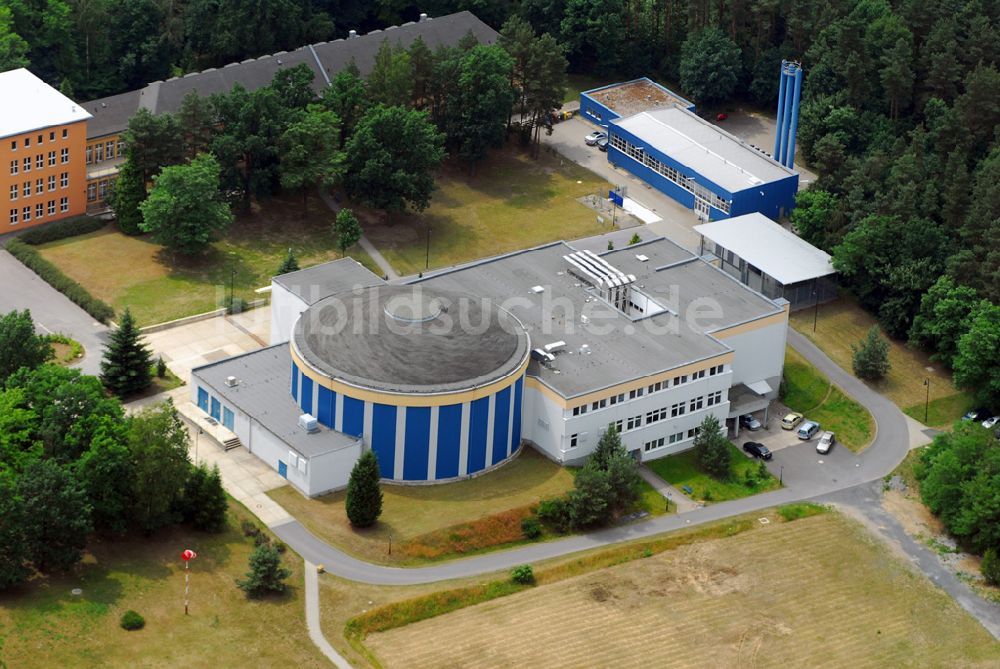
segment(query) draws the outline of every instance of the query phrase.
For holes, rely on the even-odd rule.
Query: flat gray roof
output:
[[[271,278],[273,282],[280,285],[299,297],[308,305],[314,304],[318,301],[338,292],[350,289],[365,288],[382,285],[386,282],[352,258],[347,257]]]
[[[782,165],[746,143],[685,109],[676,107],[647,111],[610,122],[627,131],[642,141],[644,145],[667,155],[729,191],[736,192],[796,175],[794,171]]]
[[[308,433],[298,426],[298,419],[303,412],[292,397],[290,392],[291,360],[288,343],[283,343],[193,369],[191,374],[216,396],[245,413],[300,454],[309,458],[351,446],[358,441],[354,438],[319,424],[319,431]],[[236,377],[239,384],[229,388],[225,382],[230,375]]]
[[[602,254],[603,258],[622,271],[636,276],[635,286],[669,311],[639,319],[632,319],[605,302],[568,271],[569,266],[563,256],[574,252],[572,245],[562,242],[493,258],[433,274],[411,282],[437,288],[465,291],[493,299],[523,322],[534,348],[562,340],[566,345],[550,368],[532,361],[528,373],[538,377],[564,397],[569,398],[669,370],[730,351],[726,345],[707,334],[712,331],[782,311],[779,306],[670,241],[662,238]],[[692,311],[707,300],[713,300],[720,313],[714,317],[691,320]]]
[[[713,242],[732,252],[784,285],[788,285],[836,273],[830,255],[808,243],[797,235],[759,213],[752,213],[696,226],[694,230]]]

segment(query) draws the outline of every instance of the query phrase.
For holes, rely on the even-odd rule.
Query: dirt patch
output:
[[[913,492],[902,492],[890,489],[883,493],[882,506],[897,519],[909,535],[913,537],[925,536],[942,537],[946,535],[941,521],[931,513]]]

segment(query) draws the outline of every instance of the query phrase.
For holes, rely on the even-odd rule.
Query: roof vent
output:
[[[551,354],[558,352],[566,348],[566,342],[561,340],[559,341],[553,342],[545,345],[544,347],[545,351]]]
[[[108,105],[104,102],[102,102],[101,105],[102,108],[106,108],[107,106]]]
[[[425,13],[421,13],[419,16],[419,21],[422,22],[426,21],[428,19],[428,15]]]
[[[356,30],[352,29],[353,30],[349,30],[348,36],[349,40],[351,38],[355,38],[358,36]]]
[[[649,257],[643,254],[636,254],[635,258],[641,262],[647,262],[649,259]]]
[[[534,286],[530,289],[532,293],[537,294],[544,292],[544,287],[540,285],[535,285],[537,286]]]
[[[318,431],[318,422],[316,418],[309,414],[301,414],[298,420],[299,427],[310,433]]]
[[[225,385],[230,388],[235,387],[239,384],[238,379],[234,376],[228,376],[225,381]]]
[[[536,348],[531,351],[531,358],[544,364],[553,362],[556,356],[541,348]]]

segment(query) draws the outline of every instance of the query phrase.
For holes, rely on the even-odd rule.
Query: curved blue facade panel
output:
[[[381,476],[389,479],[396,478],[394,469],[395,463],[397,407],[375,403],[372,408],[372,426],[371,447],[378,459]],[[346,406],[348,398],[344,397]],[[352,399],[351,402],[359,402]]]
[[[511,388],[507,387],[495,394],[493,445],[491,465],[497,464],[505,459],[508,455],[510,431],[510,415]]]
[[[463,405],[458,404],[440,406],[439,411],[437,441],[437,450],[435,479],[443,479],[457,477],[459,473],[459,462],[461,450],[461,440],[463,413]]]
[[[336,393],[327,388],[320,386],[318,389],[317,399],[316,416],[318,422],[330,428],[335,428],[336,406]]]
[[[404,441],[404,455],[403,480],[428,480],[428,462],[430,439],[430,421],[431,407],[406,407],[406,425]]]
[[[364,421],[364,409],[365,403],[361,400],[346,396],[343,397],[343,410],[344,414],[343,418],[341,431],[352,436],[361,436],[363,433]]]
[[[514,392],[513,419],[512,424],[511,447],[510,451],[512,456],[520,448],[521,435],[521,414],[524,377],[520,377],[517,381],[514,387]]]
[[[312,414],[313,412],[312,402],[313,398],[313,390],[314,382],[310,377],[303,375],[301,379],[300,404],[303,413]]]
[[[484,397],[471,402],[471,410],[468,447],[467,473],[472,474],[486,468],[486,446],[489,411],[489,397]]]

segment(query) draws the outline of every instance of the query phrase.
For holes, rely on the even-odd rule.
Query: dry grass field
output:
[[[939,363],[932,362],[927,354],[900,341],[889,339],[890,346],[889,355],[891,370],[883,381],[869,385],[887,396],[909,415],[923,422],[927,389],[923,384],[925,378],[930,380],[928,424],[932,426],[948,426],[968,409],[972,400],[953,385],[950,371]],[[838,300],[819,306],[816,332],[813,332],[813,309],[805,309],[792,313],[789,324],[809,339],[845,370],[852,370],[852,344],[857,344],[877,322],[873,316],[861,308],[853,298],[842,296]]]
[[[365,643],[385,669],[456,667],[758,667],[996,667],[1000,661],[1000,645],[954,602],[854,522],[832,512],[790,523],[777,523],[733,537],[694,544],[515,594],[368,637]]]

